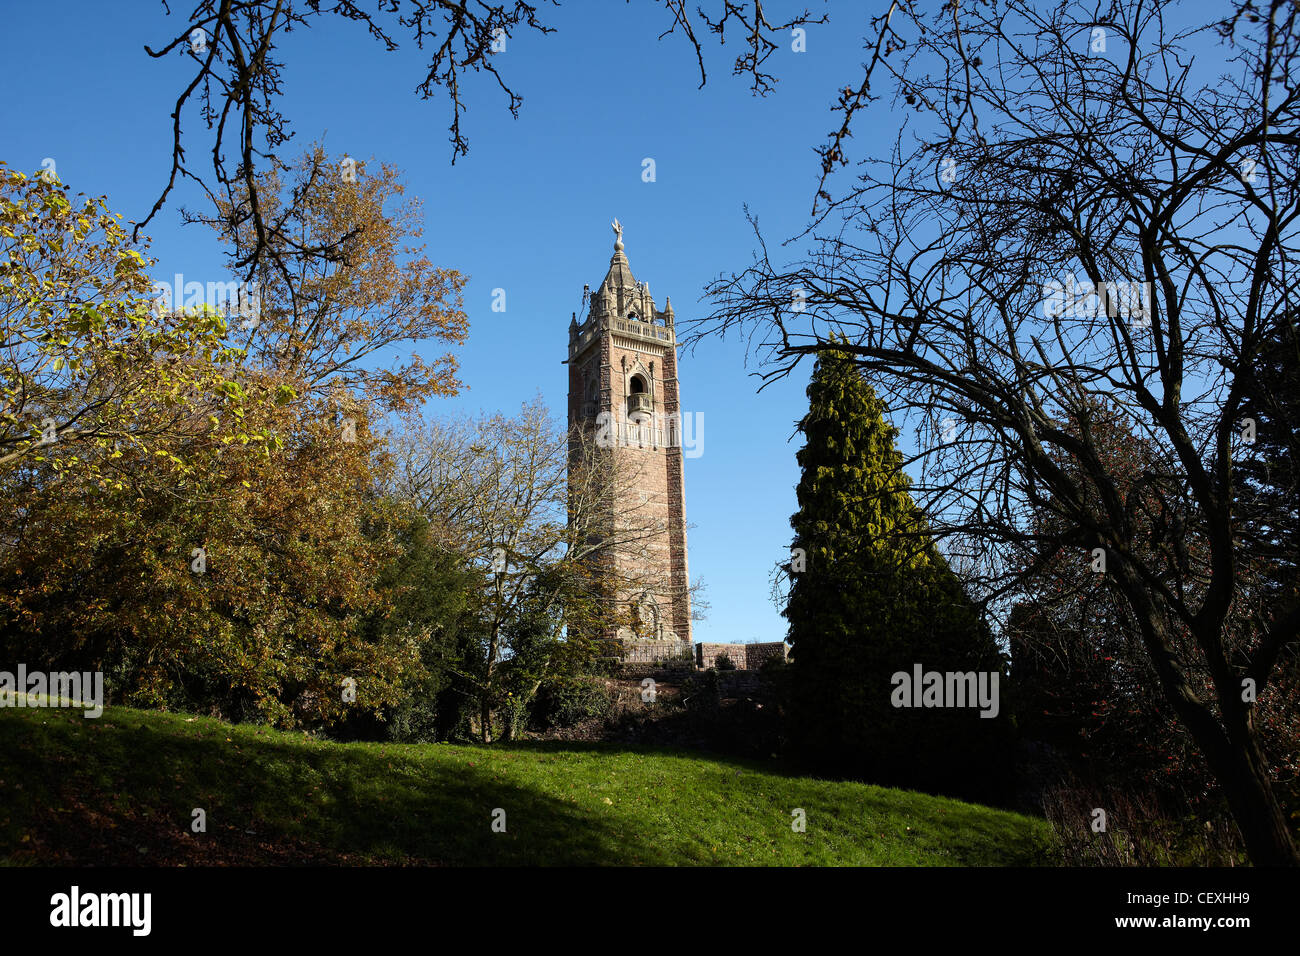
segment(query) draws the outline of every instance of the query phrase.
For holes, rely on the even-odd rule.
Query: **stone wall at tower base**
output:
[[[716,667],[718,659],[725,654],[736,670],[757,671],[772,658],[788,659],[789,647],[783,642],[743,643],[705,643],[693,644],[689,642],[670,641],[630,640],[623,641],[611,640],[607,654],[613,659],[619,660],[625,668],[639,666],[685,667],[705,670]]]
[[[767,660],[774,658],[787,659],[789,646],[782,642],[764,642],[762,643],[733,643],[723,644],[701,643],[695,645],[697,668],[706,669],[716,666],[717,658],[725,655],[738,670],[759,670]]]
[[[691,642],[676,641],[654,641],[641,640],[623,642],[621,657],[624,664],[672,665],[678,663],[691,664],[695,658]]]

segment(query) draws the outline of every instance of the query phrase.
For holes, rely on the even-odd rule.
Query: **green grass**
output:
[[[78,710],[0,708],[0,862],[11,864],[76,863],[419,863],[426,864],[1027,865],[1047,863],[1048,826],[1041,820],[949,799],[859,784],[785,775],[766,765],[684,752],[550,744],[475,746],[330,743],[254,725],[231,725],[206,718],[109,707],[98,720],[84,719]],[[205,809],[209,831],[190,834],[191,811]],[[506,811],[506,833],[493,833],[490,825],[495,807]],[[806,811],[806,833],[791,830],[793,809]]]

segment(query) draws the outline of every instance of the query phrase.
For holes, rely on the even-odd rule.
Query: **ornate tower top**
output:
[[[603,330],[607,329],[621,333],[669,343],[676,342],[673,330],[674,315],[670,304],[662,312],[657,308],[647,283],[636,281],[624,250],[622,224],[616,217],[611,224],[616,239],[607,274],[599,287],[591,291],[584,287],[584,318],[578,326],[570,328],[571,357]]]

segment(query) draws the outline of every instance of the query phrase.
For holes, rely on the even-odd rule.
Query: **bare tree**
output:
[[[244,236],[234,267],[250,282],[261,267],[274,269],[292,284],[300,260],[347,261],[349,233],[303,235],[289,226],[297,215],[296,202],[280,205],[266,202],[258,177],[280,169],[276,151],[293,136],[288,119],[278,109],[287,67],[277,51],[284,34],[307,29],[331,16],[354,22],[388,52],[397,52],[403,39],[428,55],[423,77],[413,91],[425,101],[445,92],[451,108],[449,131],[453,162],[468,152],[469,142],[461,127],[467,77],[486,73],[501,92],[511,115],[517,117],[524,100],[499,71],[497,55],[515,35],[528,30],[544,36],[555,31],[540,20],[538,9],[559,0],[488,2],[484,0],[380,0],[371,7],[354,0],[197,0],[181,26],[158,46],[144,46],[151,58],[178,56],[192,61],[194,73],[177,96],[172,114],[172,158],[168,179],[147,216],[136,227],[136,238],[162,208],[179,181],[190,179],[204,191],[225,231]],[[781,22],[768,18],[763,0],[720,0],[715,18],[681,0],[657,0],[673,18],[661,38],[681,31],[696,53],[702,87],[707,77],[700,35],[713,32],[724,43],[728,29],[742,34],[742,50],[735,61],[734,74],[751,76],[756,95],[771,91],[776,77],[762,71],[766,61],[795,27],[826,20],[803,13]],[[210,137],[205,145],[206,168],[187,159],[183,123],[187,110],[195,111]],[[212,222],[212,213],[187,217]]]
[[[413,425],[393,437],[396,472],[395,494],[413,503],[429,518],[447,547],[464,553],[483,571],[481,661],[460,675],[477,688],[482,739],[490,741],[492,709],[501,699],[501,664],[511,655],[510,628],[527,612],[544,612],[552,630],[547,637],[559,655],[561,642],[580,642],[596,654],[600,637],[636,625],[629,596],[664,586],[655,576],[652,550],[664,530],[640,511],[625,509],[626,490],[637,482],[635,458],[603,453],[580,434],[574,437],[584,451],[571,459],[570,435],[552,420],[541,400],[533,400],[515,418],[497,414],[478,419]],[[615,568],[642,567],[642,574]],[[633,560],[612,561],[614,554]],[[529,690],[535,694],[540,677]]]
[[[810,249],[804,261],[775,266],[755,221],[759,250],[749,269],[720,278],[709,290],[716,307],[692,335],[739,333],[769,361],[763,380],[780,379],[838,335],[895,413],[918,428],[914,492],[945,543],[979,558],[979,582],[992,608],[1043,560],[1072,548],[1081,562],[1095,561],[1131,609],[1161,686],[1219,782],[1252,858],[1257,864],[1297,864],[1297,851],[1270,780],[1257,726],[1280,658],[1296,652],[1300,623],[1300,589],[1295,581],[1273,593],[1252,586],[1239,533],[1237,461],[1249,454],[1240,417],[1243,384],[1265,339],[1294,315],[1300,91],[1293,71],[1300,44],[1294,3],[1242,4],[1223,22],[1175,27],[1178,4],[1138,0],[1049,4],[1003,0],[967,6],[950,3],[928,18],[907,2],[892,5],[884,51],[867,69],[886,72],[903,126],[890,153],[864,160],[857,179],[823,209],[804,237]],[[1137,477],[1117,473],[1094,434],[1095,409],[1101,399],[1124,414],[1152,459]],[[1207,552],[1202,565],[1189,562],[1178,544],[1189,529],[1158,517],[1186,515]],[[1209,675],[1208,693],[1188,677],[1199,666]]]

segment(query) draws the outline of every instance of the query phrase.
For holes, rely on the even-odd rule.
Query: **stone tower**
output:
[[[594,292],[584,287],[582,322],[573,314],[569,329],[569,423],[572,434],[583,433],[618,458],[627,486],[618,490],[615,521],[645,529],[634,550],[615,551],[611,561],[617,566],[619,582],[636,578],[637,584],[620,589],[619,598],[632,613],[634,626],[616,637],[655,642],[691,643],[691,619],[686,540],[682,430],[674,317],[669,299],[659,312],[646,284],[635,280],[623,249],[621,225],[615,220],[616,241],[606,277]],[[624,646],[624,657],[635,657],[634,649]]]

